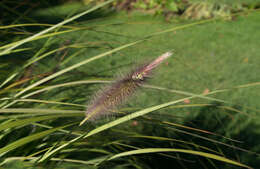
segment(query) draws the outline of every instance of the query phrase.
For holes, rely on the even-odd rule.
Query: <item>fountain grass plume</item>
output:
[[[167,52],[157,58],[153,61],[152,62],[139,67],[122,78],[116,81],[110,85],[110,86],[103,90],[99,92],[95,98],[91,101],[91,103],[86,111],[86,116],[84,120],[79,124],[81,125],[87,121],[94,121],[98,119],[103,116],[107,116],[113,113],[115,108],[119,105],[125,102],[130,96],[134,94],[137,89],[145,82],[146,82],[147,78],[150,77],[151,71],[155,68],[166,59],[172,55],[172,52]]]

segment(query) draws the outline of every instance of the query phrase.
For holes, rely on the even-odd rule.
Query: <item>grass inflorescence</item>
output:
[[[146,81],[149,76],[150,78],[151,71],[155,68],[166,59],[172,55],[172,53],[170,52],[166,52],[150,63],[137,68],[133,71],[122,78],[116,81],[104,90],[99,92],[99,94],[94,98],[92,102],[89,106],[86,112],[86,118],[79,124],[81,125],[86,121],[93,121],[100,118],[100,117],[110,115],[113,110],[116,107],[127,100],[129,96],[133,95],[138,88]]]

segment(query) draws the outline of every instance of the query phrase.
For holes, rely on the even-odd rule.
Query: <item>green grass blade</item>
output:
[[[62,129],[58,130],[58,131],[68,134],[76,136],[80,136],[83,135],[77,132],[73,132],[63,129]],[[32,123],[33,125],[48,129],[52,129],[54,127],[47,125],[38,123],[34,122],[36,123]],[[78,116],[73,114],[72,115],[71,117],[74,116],[72,117],[76,116]]]
[[[14,24],[10,25],[0,26],[0,29],[7,29],[19,27],[23,27],[36,26],[44,26],[49,27],[53,26],[53,24],[49,24],[35,23],[28,23],[26,24]],[[76,28],[78,27],[66,26],[62,26],[60,27],[69,28]]]
[[[37,90],[27,94],[21,97],[21,99],[25,99],[36,94],[38,94],[45,91],[51,90],[57,88],[63,87],[67,87],[75,85],[85,84],[98,83],[107,83],[110,81],[100,80],[85,80],[81,81],[77,81],[66,83],[56,85],[45,87],[42,89]],[[10,103],[3,103],[3,105],[0,105],[0,107],[5,108],[6,108],[16,103],[17,102],[19,101],[17,100],[15,100]],[[9,100],[5,98],[4,98],[4,100]]]
[[[66,147],[83,138],[85,135],[80,135],[82,136],[79,136],[73,139],[62,145],[57,148],[56,148],[53,150],[44,154],[40,160],[38,162],[40,163],[45,161],[50,158],[57,153]]]
[[[17,49],[10,51],[7,53],[5,54],[18,53],[19,52],[31,50],[33,48],[20,48],[22,49]]]
[[[146,148],[144,149],[134,150],[121,153],[115,155],[108,159],[108,160],[112,160],[118,158],[128,156],[140,154],[151,153],[168,152],[176,152],[190,154],[197,155],[208,158],[213,159],[227,163],[242,167],[252,169],[252,168],[248,166],[232,160],[228,159],[224,157],[213,154],[197,151],[182,149],[163,148]]]
[[[81,29],[71,29],[69,30],[62,31],[58,32],[55,32],[47,34],[45,34],[40,36],[34,37],[36,38],[29,40],[32,41],[42,39],[47,37],[51,37],[62,34],[71,32],[76,31]],[[24,40],[20,40],[20,41],[10,43],[6,45],[0,47],[0,49],[10,48],[11,47]],[[9,51],[6,53],[2,55],[5,55],[11,53],[12,53],[13,50]]]
[[[0,88],[1,88],[15,77],[18,73],[16,73],[12,75],[7,78],[0,86]]]
[[[15,101],[22,102],[33,102],[38,103],[53,104],[62,105],[73,106],[86,108],[86,105],[85,105],[70,103],[55,101],[44,100],[34,99],[18,99]]]
[[[84,80],[80,81],[77,81],[65,83],[51,86],[46,87],[42,89],[34,91],[35,92],[28,93],[28,94],[21,97],[23,99],[27,98],[36,94],[38,94],[42,92],[47,91],[58,88],[63,87],[69,87],[75,85],[85,84],[100,83],[108,83],[111,81],[99,80]]]
[[[87,161],[79,160],[64,158],[52,158],[49,160],[53,161],[64,162],[74,163],[78,163],[88,165],[96,165],[102,162],[110,156],[106,155],[104,156],[92,159]],[[0,166],[1,166],[8,163],[12,161],[20,160],[22,161],[26,160],[30,160],[30,162],[35,162],[40,157],[10,157],[6,158],[1,164],[0,162]]]
[[[83,113],[86,111],[72,110],[66,110],[50,109],[44,109],[28,108],[15,108],[11,109],[0,109],[0,114],[3,113],[47,113],[45,114],[52,113],[50,114],[60,113],[64,114],[69,113]]]
[[[68,114],[64,115],[52,115],[37,117],[28,118],[20,120],[12,121],[14,122],[2,123],[0,125],[0,131],[3,130],[10,128],[16,127],[19,126],[23,126],[36,122],[47,120],[53,119],[61,117],[69,117],[82,116],[79,114]]]
[[[59,127],[51,129],[41,132],[25,137],[14,142],[9,144],[6,146],[0,149],[0,154],[3,155],[3,153],[7,153],[8,152],[24,145],[28,143],[39,139],[56,131],[60,129],[68,127],[75,124],[76,123],[73,123]]]
[[[188,145],[190,145],[197,148],[203,149],[207,151],[211,151],[211,152],[219,154],[220,153],[216,151],[211,149],[204,146],[200,146],[200,145],[194,143],[181,140],[170,138],[165,137],[153,136],[138,135],[134,135],[129,137],[138,138],[142,138],[154,140],[166,141],[170,141],[182,143]]]
[[[228,103],[228,102],[223,100],[210,97],[208,97],[204,95],[200,95],[188,92],[177,90],[169,89],[157,86],[149,85],[144,85],[144,87],[154,89],[161,90],[169,92],[183,95],[190,96],[195,96],[199,98],[202,98],[208,100],[220,102],[224,103]]]

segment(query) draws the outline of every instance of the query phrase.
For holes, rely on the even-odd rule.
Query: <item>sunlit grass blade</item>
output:
[[[30,50],[33,48],[20,48],[22,49],[17,49],[7,52],[6,54],[16,53]]]
[[[137,150],[140,149],[141,149],[141,148],[126,144],[122,143],[118,142],[120,141],[116,141],[111,143],[113,145],[120,146],[119,150],[120,148],[122,151],[122,147],[125,147]],[[179,157],[178,158],[178,154],[176,155],[175,156],[164,153],[158,153],[159,155],[170,158],[177,159],[179,161],[192,162],[194,161],[184,159]]]
[[[36,26],[45,26],[50,27],[55,25],[51,24],[37,23],[26,23],[28,24],[24,23],[26,24],[16,24],[8,25],[0,26],[0,29],[7,29],[19,27],[23,27]],[[68,28],[78,28],[74,26],[66,26],[64,25],[59,27]]]
[[[88,80],[74,81],[66,83],[59,84],[50,86],[43,86],[39,87],[40,89],[27,94],[21,97],[23,99],[25,99],[29,97],[40,93],[43,92],[59,88],[64,87],[68,87],[76,85],[86,84],[105,83],[110,83],[110,81],[99,79],[91,79],[93,80]],[[17,83],[14,83],[7,87],[11,87],[15,85]],[[0,90],[0,94],[5,92],[7,91],[2,90],[1,92]],[[19,91],[23,90],[23,87],[21,90],[17,90]]]
[[[50,51],[34,59],[30,61],[26,64],[22,67],[25,68],[34,63],[48,56],[57,52],[58,51],[63,50],[69,47],[70,46],[65,46],[58,48]]]
[[[85,135],[80,135],[82,136],[79,136],[71,140],[64,144],[63,144],[57,148],[56,148],[53,150],[44,154],[41,158],[41,159],[38,160],[39,163],[43,162],[49,159],[57,153],[68,146],[69,146],[74,143],[83,138]]]
[[[15,77],[18,73],[16,73],[12,75],[7,78],[0,86],[0,88],[1,88]]]
[[[18,99],[15,101],[22,102],[29,102],[40,103],[51,104],[62,105],[73,106],[77,107],[81,107],[85,108],[87,106],[85,105],[77,104],[64,102],[54,101],[45,100],[33,99]]]
[[[223,100],[210,97],[208,97],[205,95],[201,95],[195,94],[188,92],[177,90],[170,89],[157,86],[149,85],[144,85],[144,87],[154,89],[161,90],[169,92],[183,95],[190,96],[195,96],[199,98],[203,98],[204,99],[218,102],[227,103],[228,103],[227,101]]]
[[[98,80],[92,79],[94,80],[86,80],[70,82],[56,85],[44,87],[43,88],[32,92],[25,95],[21,97],[21,99],[25,99],[29,97],[40,93],[43,92],[51,90],[62,87],[68,87],[76,85],[85,84],[102,83],[110,83],[110,81],[104,80],[100,80],[96,79]],[[13,99],[15,101],[9,102],[3,102],[1,105],[0,103],[0,107],[5,108],[6,108],[18,102],[19,102],[19,100]],[[5,101],[10,100],[7,98],[4,98],[0,99],[1,100],[7,100]],[[3,92],[5,92],[5,90],[1,90],[3,91],[0,91],[0,93]]]
[[[194,131],[197,131],[202,133],[206,133],[206,134],[218,136],[226,139],[229,140],[236,142],[241,142],[233,139],[231,139],[226,137],[215,133],[207,130],[204,130],[192,127],[186,126],[179,124],[166,121],[162,121],[163,124],[167,124],[169,125],[178,127]]]
[[[18,120],[13,121],[6,123],[1,123],[0,126],[0,131],[3,130],[10,128],[12,128],[18,126],[23,126],[36,122],[47,120],[54,119],[62,117],[71,117],[82,116],[79,114],[65,114],[61,115],[52,115],[36,117],[29,118]]]
[[[97,158],[96,158],[89,160],[85,161],[81,160],[70,159],[66,158],[51,158],[50,161],[64,162],[73,163],[77,163],[87,165],[97,165],[99,164],[109,157],[108,155],[104,156],[101,157]],[[7,159],[6,157],[4,161],[0,163],[0,166],[2,166],[9,163],[10,162],[20,160],[20,161],[29,160],[32,164],[40,158],[38,157],[8,157]]]
[[[0,109],[0,114],[3,113],[39,113],[54,114],[58,114],[75,113],[84,113],[84,111],[74,110],[66,110],[50,109],[45,109],[29,108],[14,108],[12,109]]]
[[[152,153],[167,152],[185,153],[188,154],[196,155],[212,159],[227,163],[238,166],[246,168],[252,169],[252,168],[248,166],[232,160],[228,159],[224,157],[213,154],[197,151],[182,149],[164,148],[146,148],[144,149],[134,150],[121,153],[115,155],[108,159],[109,160],[117,159],[118,158],[123,157],[140,154]]]
[[[238,150],[252,154],[254,154],[260,156],[260,154],[257,153],[243,148],[238,147],[234,145],[229,144],[224,142],[219,141],[206,137],[193,133],[186,131],[175,128],[166,127],[168,128],[166,129],[172,130],[177,132],[186,134],[191,136],[194,137],[200,138],[200,139],[208,141],[214,143],[221,145],[223,145],[230,148],[237,150]]]
[[[66,125],[59,127],[58,127],[41,132],[25,137],[20,139],[5,146],[0,149],[0,154],[3,155],[3,154],[15,149],[24,145],[28,143],[39,139],[56,131],[60,129],[65,128],[70,126],[75,125],[75,123],[71,123],[71,124]]]
[[[68,134],[70,134],[76,136],[81,136],[83,135],[77,132],[67,130],[63,129],[59,129],[59,130],[56,131],[62,132]],[[53,127],[48,125],[35,122],[31,124],[33,124],[33,125],[44,128],[49,129],[55,128]],[[71,117],[79,116],[79,113],[78,115],[72,114]],[[65,115],[64,117],[66,117]]]
[[[35,37],[35,38],[30,40],[30,42],[36,40],[38,40],[49,37],[54,37],[54,36],[63,34],[68,33],[75,31],[81,30],[79,29],[69,29],[71,30],[67,30],[56,32],[50,33]],[[12,47],[13,46],[19,43],[20,42],[24,41],[22,40],[21,40],[17,42],[13,42],[0,47],[1,50]],[[12,50],[9,51],[4,54],[2,54],[2,55],[6,55],[7,54],[12,53]],[[0,52],[0,57],[1,55],[1,54]]]
[[[193,147],[202,149],[208,151],[218,154],[220,154],[220,153],[216,151],[211,149],[204,146],[203,146],[190,142],[176,139],[164,137],[154,136],[138,135],[132,135],[134,136],[130,136],[128,137],[139,138],[143,138],[152,140],[167,141],[177,142],[180,143],[193,146]]]

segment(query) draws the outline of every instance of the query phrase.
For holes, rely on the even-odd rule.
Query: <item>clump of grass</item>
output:
[[[100,117],[110,115],[113,110],[116,107],[126,101],[129,97],[129,96],[133,95],[138,88],[150,77],[151,71],[155,68],[166,59],[172,55],[172,53],[170,52],[166,52],[150,63],[137,68],[137,69],[128,74],[122,78],[113,83],[113,84],[104,90],[99,92],[92,102],[89,106],[86,112],[86,118],[79,124],[81,125],[86,121],[93,121],[100,118]]]

